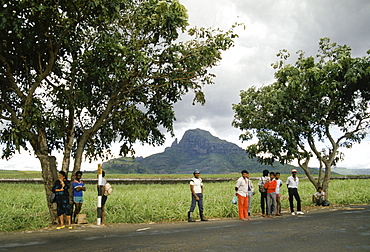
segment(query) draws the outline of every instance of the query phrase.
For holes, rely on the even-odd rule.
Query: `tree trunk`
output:
[[[322,187],[324,192],[325,192],[325,198],[327,201],[328,197],[328,187],[330,180],[331,167],[325,164],[325,173],[322,183],[321,181],[322,177],[319,175],[317,181],[311,174],[309,170],[308,163],[309,162],[300,163],[299,161],[299,166],[303,169],[307,177],[314,186],[317,192],[318,188],[318,187]],[[322,168],[322,164],[320,164],[320,168],[321,168]],[[322,172],[321,169],[320,169],[320,173]]]
[[[68,174],[70,165],[70,161],[71,157],[72,149],[74,138],[74,109],[70,109],[69,112],[68,122],[68,126],[66,130],[66,137],[64,140],[64,151],[62,163],[62,170],[66,172],[66,174]],[[71,178],[72,181],[74,174],[74,172],[73,171]]]
[[[317,182],[313,176],[311,174],[309,170],[308,163],[308,161],[307,161],[303,163],[299,162],[299,166],[303,169],[307,177],[310,181],[315,187],[316,189],[317,187]]]
[[[329,165],[325,165],[325,174],[324,179],[322,185],[323,190],[325,193],[325,199],[327,200],[329,197],[328,191],[330,179],[331,171],[331,166]]]
[[[84,149],[87,139],[87,138],[86,134],[83,134],[78,141],[74,159],[73,174],[75,174],[78,170],[79,172],[81,167],[83,154],[84,153]]]
[[[50,222],[49,223],[50,225],[57,224],[58,222],[56,210],[56,204],[54,203],[50,203],[49,199],[52,193],[52,187],[54,183],[58,178],[56,162],[56,158],[54,156],[44,155],[39,155],[37,156],[40,162],[42,170],[42,175],[44,183],[44,186],[46,194],[46,202],[49,210],[50,218],[49,217]]]

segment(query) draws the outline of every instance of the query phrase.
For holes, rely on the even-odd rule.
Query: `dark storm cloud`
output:
[[[234,114],[231,108],[232,104],[239,103],[239,90],[245,90],[253,85],[257,87],[270,84],[274,81],[274,71],[270,64],[277,61],[276,54],[280,49],[287,49],[291,54],[291,64],[295,60],[297,50],[303,50],[307,56],[317,54],[319,38],[329,37],[331,41],[342,45],[346,44],[352,48],[353,56],[357,57],[366,55],[366,51],[370,49],[370,35],[368,26],[370,22],[370,0],[341,1],[335,0],[322,1],[314,0],[299,1],[291,0],[285,1],[267,0],[263,1],[229,0],[203,0],[199,1],[189,0],[184,0],[180,1],[188,9],[190,26],[219,27],[225,30],[235,22],[243,22],[246,26],[246,30],[238,29],[240,38],[236,40],[236,46],[223,54],[223,59],[218,66],[210,71],[216,74],[215,85],[204,87],[207,102],[205,106],[191,105],[192,95],[188,95],[179,103],[175,105],[176,117],[175,127],[176,137],[181,137],[185,130],[197,127],[202,127],[211,131],[219,137],[240,144],[238,137],[241,132],[231,126]]]
[[[181,1],[188,9],[190,26],[212,26],[221,25],[223,29],[227,29],[227,24],[231,24],[236,21],[246,24],[246,30],[238,30],[240,38],[236,42],[236,46],[229,51],[224,53],[224,59],[219,66],[212,70],[217,76],[215,80],[216,84],[205,88],[207,102],[205,106],[191,106],[191,98],[188,94],[181,103],[176,105],[177,122],[182,124],[192,119],[209,121],[214,129],[230,127],[233,116],[232,103],[238,103],[240,90],[245,89],[253,85],[260,86],[266,84],[271,84],[274,80],[271,64],[277,60],[276,53],[281,49],[288,49],[294,59],[295,52],[302,49],[308,56],[317,54],[319,38],[330,37],[332,42],[350,45],[353,49],[353,53],[359,56],[364,56],[366,51],[370,48],[370,34],[368,30],[370,7],[370,1],[340,1],[336,0],[324,1],[313,0],[301,1],[277,1],[273,0],[261,1],[229,0],[196,1]]]

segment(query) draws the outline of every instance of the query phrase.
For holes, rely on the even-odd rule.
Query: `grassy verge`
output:
[[[147,185],[136,184],[132,185],[114,185],[114,192],[110,195],[106,204],[106,223],[136,223],[182,221],[186,220],[186,214],[190,205],[190,193],[189,186],[184,184],[164,185],[151,184]],[[0,213],[0,231],[11,231],[36,229],[48,226],[48,213],[43,185],[31,184],[0,184],[0,190],[2,194],[0,201],[1,208]],[[230,202],[234,192],[235,182],[223,182],[221,183],[205,183],[204,188],[204,197],[205,213],[208,218],[218,218],[237,217],[237,207]],[[333,204],[370,204],[370,196],[368,190],[369,180],[334,180],[330,182],[329,201]],[[81,212],[87,214],[87,219],[90,224],[96,222],[96,207],[97,195],[95,185],[87,185],[87,190],[84,197],[85,202]],[[303,206],[311,205],[311,196],[314,192],[313,187],[309,181],[301,179],[299,191]],[[286,185],[281,188],[282,200],[282,208],[289,208]],[[258,191],[253,198],[252,213],[260,212],[259,201],[260,195]],[[256,188],[258,181],[253,181]],[[197,209],[194,216],[198,218]]]

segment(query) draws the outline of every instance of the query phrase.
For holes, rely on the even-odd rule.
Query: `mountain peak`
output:
[[[237,152],[242,152],[245,154],[244,150],[235,144],[220,139],[214,136],[209,132],[204,130],[198,129],[192,129],[186,131],[183,136],[181,140],[177,145],[170,149],[167,148],[166,151],[173,151],[179,153],[184,153],[194,155],[209,154],[213,153],[224,154],[229,154]]]
[[[165,152],[152,155],[148,157],[131,161],[121,158],[103,164],[105,169],[109,170],[112,173],[147,173],[166,174],[181,173],[183,174],[192,173],[194,169],[198,169],[204,174],[216,174],[238,172],[245,169],[252,173],[261,172],[265,169],[272,171],[277,171],[284,172],[284,169],[290,172],[292,166],[283,166],[277,162],[273,167],[260,164],[254,159],[249,159],[246,151],[237,145],[218,138],[214,136],[208,131],[200,129],[190,129],[185,132],[179,143],[176,138],[170,147],[165,148]]]

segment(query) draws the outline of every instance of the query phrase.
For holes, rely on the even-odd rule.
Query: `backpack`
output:
[[[104,196],[109,196],[113,191],[113,189],[111,185],[109,184],[111,183],[106,182]]]
[[[54,193],[52,193],[50,197],[50,203],[55,203],[56,201],[56,194]]]
[[[266,192],[266,188],[265,190],[264,186],[266,183],[266,178],[265,177],[261,177],[260,179],[262,183],[263,184],[259,185],[259,192],[261,193]]]
[[[329,201],[325,200],[322,202],[322,206],[329,206],[330,205]]]

